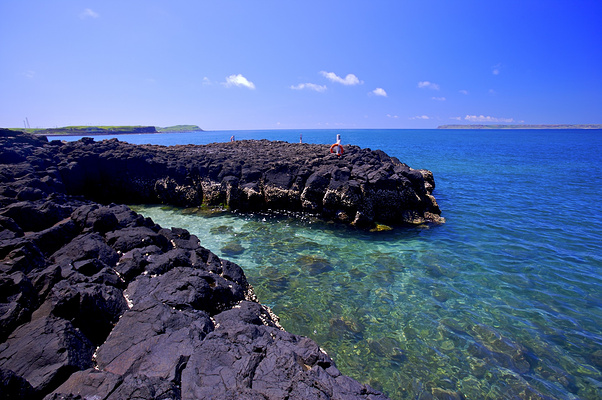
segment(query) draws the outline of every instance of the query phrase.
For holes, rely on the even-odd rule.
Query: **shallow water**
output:
[[[138,211],[165,227],[181,226],[199,237],[202,245],[243,267],[261,302],[272,307],[287,330],[314,338],[335,360],[342,372],[384,391],[394,399],[418,398],[427,393],[443,398],[446,393],[459,392],[471,399],[539,398],[537,393],[561,399],[602,399],[602,214],[599,204],[602,181],[602,131],[514,131],[362,130],[358,131],[302,131],[304,142],[332,143],[336,133],[342,133],[344,142],[386,151],[412,167],[432,169],[437,185],[434,194],[448,222],[441,226],[397,229],[391,232],[370,233],[320,221],[282,216],[246,215],[159,206],[135,206]],[[240,131],[161,135],[132,135],[118,139],[138,143],[176,144],[225,141],[230,137],[298,141],[300,131]]]

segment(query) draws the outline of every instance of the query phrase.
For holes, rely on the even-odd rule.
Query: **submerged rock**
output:
[[[307,271],[311,275],[316,275],[320,274],[334,270],[334,269],[330,261],[324,258],[316,256],[305,255],[300,257],[297,261],[297,263],[301,269]]]

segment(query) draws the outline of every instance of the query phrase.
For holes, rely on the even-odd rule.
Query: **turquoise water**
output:
[[[344,142],[386,151],[414,168],[432,169],[437,185],[434,194],[448,223],[441,226],[407,228],[375,234],[310,219],[295,219],[287,216],[245,215],[157,206],[138,206],[134,208],[165,227],[182,226],[198,236],[202,245],[243,267],[261,302],[272,307],[287,330],[313,338],[333,357],[341,371],[386,392],[393,399],[440,398],[455,391],[474,399],[540,398],[544,396],[561,399],[602,399],[602,213],[599,201],[602,190],[602,131],[560,130],[530,131],[412,130],[350,130],[340,131],[239,131],[122,136],[118,139],[135,143],[177,144],[227,141],[233,133],[237,139],[274,139],[298,142],[300,132],[305,142],[332,144],[339,132]]]

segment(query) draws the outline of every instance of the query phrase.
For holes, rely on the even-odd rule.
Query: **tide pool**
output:
[[[313,131],[237,131],[118,136],[119,140],[135,143],[174,144],[198,144],[235,139],[266,139],[298,142],[301,133],[305,142],[332,144],[340,132],[344,143],[383,150],[413,167],[433,170],[437,186],[434,192],[447,224],[400,229],[376,234],[317,220],[279,215],[246,215],[217,211],[146,205],[132,207],[164,227],[183,227],[198,236],[203,246],[243,267],[261,302],[273,308],[287,331],[311,337],[332,356],[342,372],[386,392],[392,399],[441,398],[460,393],[468,398],[485,399],[535,398],[602,399],[602,214],[599,203],[602,181],[602,131],[568,130],[375,130]]]

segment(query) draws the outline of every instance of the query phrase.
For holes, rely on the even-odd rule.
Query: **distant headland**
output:
[[[76,136],[83,135],[87,136],[98,135],[113,135],[130,134],[153,133],[168,133],[181,132],[204,131],[196,125],[176,125],[167,127],[143,126],[70,126],[54,128],[30,129],[17,129],[20,131],[24,131],[32,134],[48,136],[61,136],[72,135]]]
[[[441,125],[436,129],[602,129],[602,124],[570,124],[540,125],[480,125],[468,124],[464,125],[460,124],[451,124],[449,125]]]

